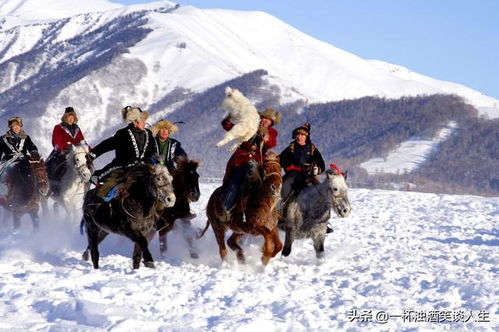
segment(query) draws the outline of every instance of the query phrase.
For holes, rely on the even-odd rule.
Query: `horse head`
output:
[[[177,168],[173,172],[173,184],[175,191],[176,197],[184,196],[189,202],[197,202],[200,196],[199,181],[199,175],[197,169],[199,165],[199,161],[195,160],[190,160],[186,158],[178,158],[177,163]]]
[[[39,192],[43,196],[47,196],[49,191],[48,175],[46,169],[44,160],[41,158],[33,158],[28,160],[31,173],[34,177],[34,181],[35,185]]]
[[[68,149],[70,149],[66,156],[68,167],[73,167],[80,178],[82,182],[88,182],[92,174],[92,170],[93,166],[88,162],[88,158],[86,157],[89,152],[89,147],[85,143],[80,145],[73,145]]]
[[[268,151],[266,154],[264,163],[263,164],[263,170],[264,174],[262,190],[270,197],[272,197],[276,204],[279,199],[282,185],[282,169],[279,162],[279,158],[274,151]]]
[[[334,212],[340,217],[346,217],[350,214],[351,208],[348,197],[348,187],[346,183],[347,173],[342,172],[337,169],[332,168],[325,171],[326,179],[328,183],[328,188],[332,195],[332,204]]]
[[[156,199],[158,199],[157,206],[156,210],[160,211],[166,208],[169,208],[174,206],[176,199],[173,186],[173,179],[169,172],[167,168],[159,164],[153,165],[148,165],[148,167],[152,177],[153,189]]]

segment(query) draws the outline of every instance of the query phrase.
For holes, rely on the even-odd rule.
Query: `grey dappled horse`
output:
[[[312,238],[317,258],[323,257],[324,253],[324,244],[328,221],[331,215],[330,210],[333,209],[337,216],[343,218],[348,216],[351,209],[348,197],[348,187],[346,183],[346,174],[336,169],[328,169],[325,173],[325,178],[321,183],[305,187],[296,198],[292,200],[286,205],[282,215],[286,216],[285,219],[281,216],[279,227],[286,232],[284,247],[282,251],[282,256],[288,256],[291,252],[292,243],[295,239]]]

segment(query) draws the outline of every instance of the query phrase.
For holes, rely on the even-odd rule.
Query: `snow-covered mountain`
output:
[[[80,1],[76,0],[0,0],[0,122],[13,115],[21,115],[27,118],[26,129],[34,136],[43,152],[47,154],[51,150],[50,133],[66,106],[72,105],[79,111],[80,125],[93,145],[121,125],[119,109],[125,105],[135,104],[152,111],[151,121],[161,118],[174,111],[194,96],[213,87],[256,70],[265,69],[264,85],[284,105],[299,101],[304,105],[315,103],[374,96],[393,98],[408,96],[440,94],[456,94],[477,108],[480,114],[492,119],[499,118],[499,101],[462,85],[436,80],[413,72],[406,68],[376,60],[366,60],[311,37],[266,13],[215,9],[203,10],[166,1],[151,2],[147,4],[126,6],[103,0]],[[206,128],[213,128],[219,124],[206,123]],[[258,97],[250,96],[256,104]],[[292,121],[292,117],[285,117],[285,121]]]

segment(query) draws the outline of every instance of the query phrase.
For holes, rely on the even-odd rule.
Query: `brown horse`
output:
[[[277,226],[278,220],[278,214],[276,206],[279,199],[282,182],[281,169],[277,155],[272,151],[268,151],[264,163],[253,172],[253,177],[249,182],[246,192],[232,213],[228,216],[222,213],[222,206],[221,187],[217,188],[210,197],[207,207],[207,223],[205,228],[199,236],[203,236],[211,223],[219,247],[219,251],[222,261],[226,260],[227,251],[225,244],[225,232],[230,229],[234,232],[227,241],[230,248],[236,252],[238,261],[244,264],[245,258],[243,250],[239,245],[239,241],[244,234],[250,234],[256,236],[263,236],[264,240],[262,251],[262,262],[265,266],[282,248],[282,243],[280,239]]]
[[[191,228],[191,220],[195,215],[191,214],[190,207],[190,202],[197,202],[200,196],[199,183],[199,175],[197,169],[199,165],[199,161],[191,160],[184,158],[180,158],[177,163],[177,168],[172,172],[174,193],[176,198],[174,206],[163,211],[157,223],[159,234],[160,251],[162,256],[167,252],[167,236],[174,226],[175,220],[180,219],[182,223],[183,233],[189,247],[190,254],[192,258],[198,258],[198,255],[192,243],[193,237],[189,232]]]
[[[47,195],[49,190],[47,172],[46,172],[44,160],[40,159],[21,159],[13,164],[6,175],[6,183],[8,187],[7,202],[4,207],[12,213],[13,217],[14,229],[20,228],[20,219],[25,214],[29,214],[32,220],[34,229],[39,229],[39,219],[38,214],[41,197]]]

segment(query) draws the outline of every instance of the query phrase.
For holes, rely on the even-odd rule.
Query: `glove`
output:
[[[319,174],[319,167],[317,166],[313,166],[312,171],[312,173],[314,176]]]

